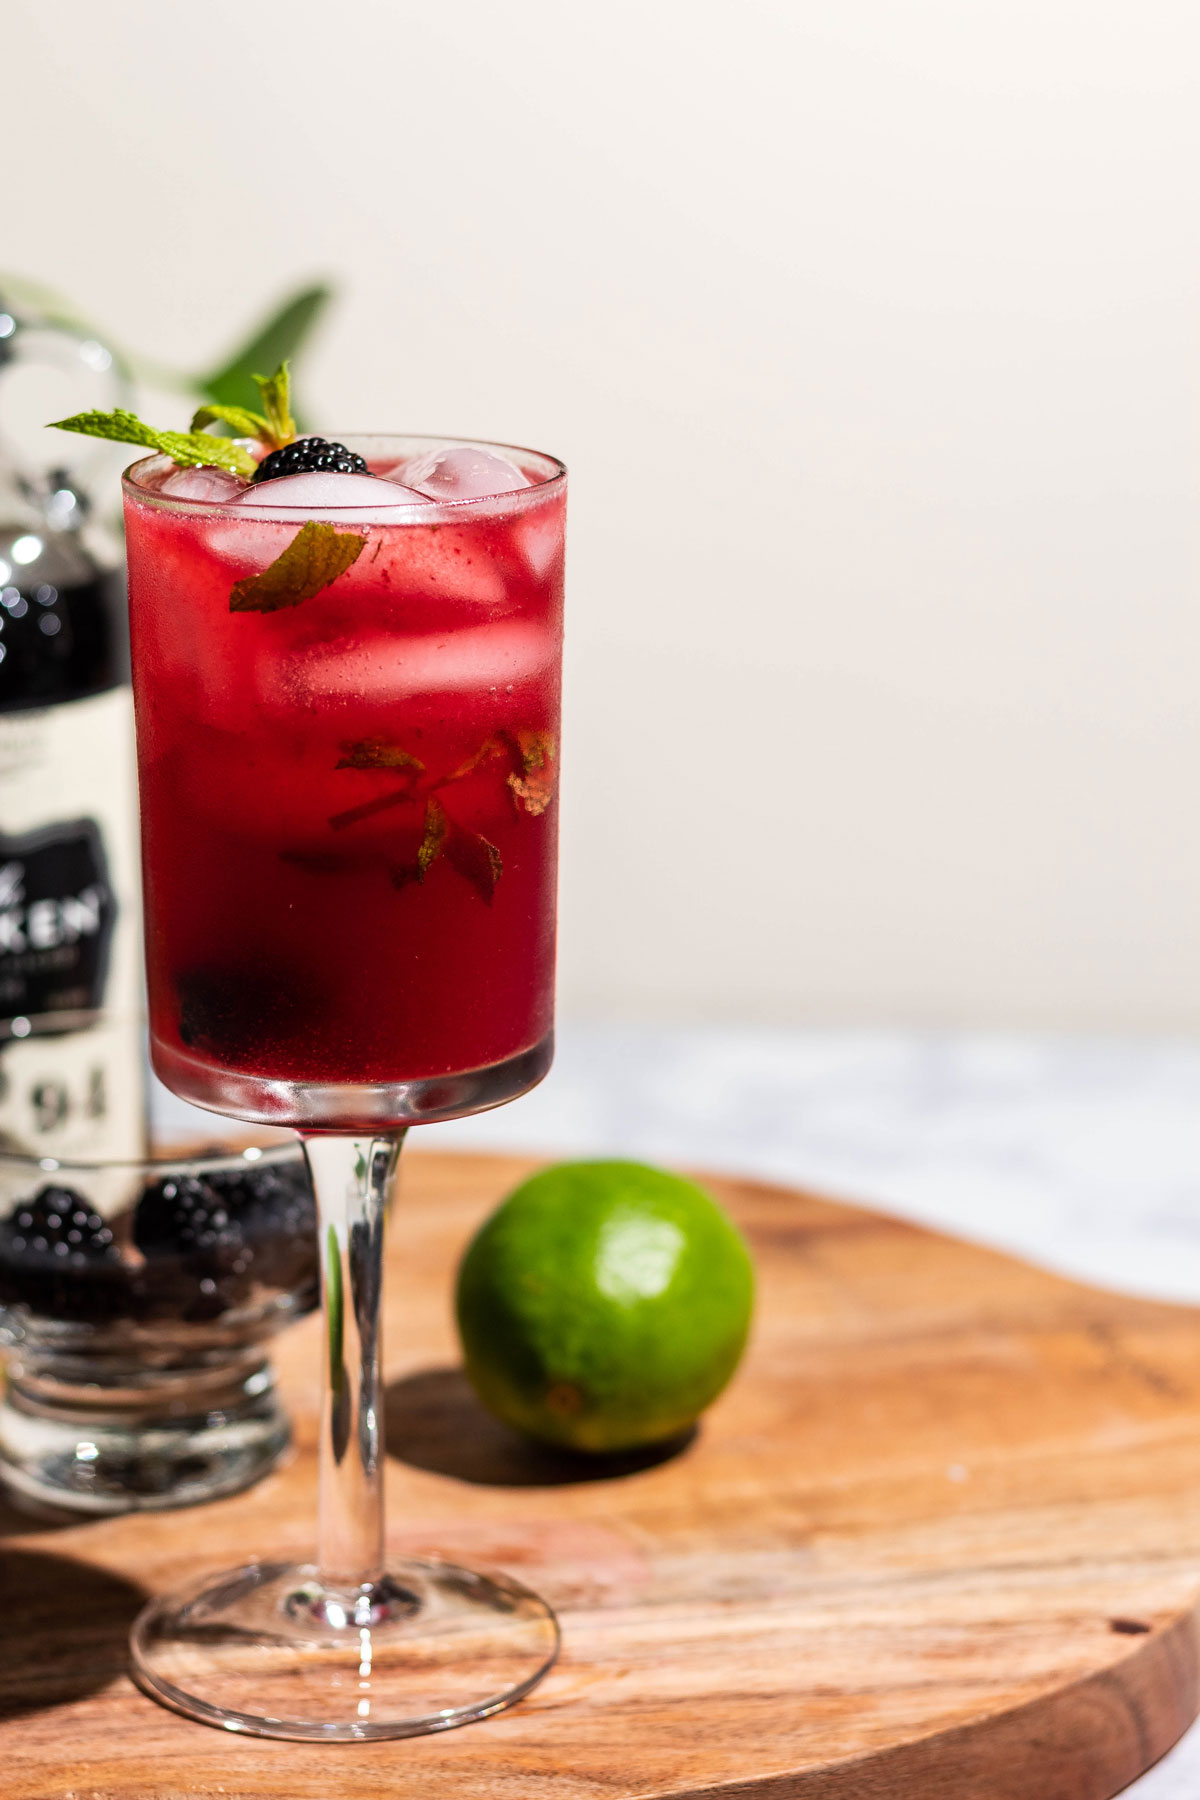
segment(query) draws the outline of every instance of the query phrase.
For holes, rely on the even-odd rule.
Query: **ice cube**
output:
[[[265,481],[241,490],[235,504],[294,519],[297,514],[333,518],[338,522],[383,522],[399,516],[402,509],[415,504],[428,505],[428,497],[393,480],[367,475],[322,471],[312,471]]]
[[[545,580],[562,555],[564,520],[561,500],[551,499],[548,503],[530,508],[514,524],[513,529],[516,540],[531,570],[538,580]]]
[[[507,493],[532,485],[528,477],[508,459],[478,446],[463,445],[428,451],[411,460],[398,471],[410,488],[415,488],[430,498],[442,501],[474,499]]]
[[[262,664],[260,706],[294,715],[298,704],[306,713],[327,710],[343,713],[348,702],[363,710],[375,707],[383,721],[394,714],[395,704],[415,697],[476,690],[488,696],[503,696],[510,687],[543,677],[552,666],[555,649],[553,637],[542,624],[524,621],[505,622],[450,632],[409,637],[369,633],[334,644],[321,642]]]
[[[431,525],[414,525],[410,530],[392,532],[367,563],[365,557],[358,577],[352,570],[350,580],[363,580],[373,591],[382,588],[410,603],[422,599],[441,615],[441,609],[461,604],[493,608],[503,605],[507,596],[506,576],[475,524],[454,521]]]
[[[165,496],[189,501],[225,504],[233,500],[245,490],[245,483],[232,473],[216,467],[199,467],[179,468],[167,476],[158,486],[158,492]]]

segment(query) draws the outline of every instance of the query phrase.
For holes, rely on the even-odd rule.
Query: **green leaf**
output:
[[[436,798],[432,797],[427,800],[423,834],[415,862],[395,865],[391,872],[392,884],[401,889],[413,883],[423,883],[429,869],[442,853],[450,826],[444,807]]]
[[[230,593],[230,612],[270,612],[297,605],[321,592],[354,564],[366,542],[365,534],[338,531],[332,524],[309,519],[277,559],[259,574],[238,581]]]
[[[327,1227],[325,1251],[326,1309],[328,1333],[330,1385],[335,1390],[344,1376],[344,1312],[340,1244],[336,1228],[332,1224]]]
[[[285,360],[296,356],[332,297],[332,289],[324,283],[312,285],[290,296],[218,367],[196,379],[196,391],[214,401],[254,408],[258,402],[253,379],[254,370],[275,368]]]
[[[191,432],[197,432],[207,425],[217,422],[229,425],[237,436],[254,438],[267,443],[270,433],[269,421],[258,413],[239,407],[215,403],[211,403],[198,408],[191,421]]]
[[[423,881],[426,873],[441,853],[447,836],[448,822],[444,807],[436,798],[430,798],[427,805],[424,834],[417,858],[418,879]]]
[[[345,1300],[343,1289],[340,1242],[336,1228],[331,1224],[326,1233],[325,1275],[326,1291],[325,1314],[327,1325],[328,1378],[331,1404],[331,1439],[336,1460],[340,1463],[348,1447],[351,1417],[351,1408],[348,1377],[344,1356]]]
[[[425,766],[420,760],[399,747],[380,738],[376,737],[354,742],[343,743],[341,747],[344,754],[335,765],[335,769],[409,769],[417,773],[422,772]]]
[[[288,360],[283,360],[272,376],[266,377],[256,374],[252,377],[258,389],[267,419],[269,435],[273,448],[279,448],[293,441],[296,436],[296,427],[290,411],[290,377]]]
[[[247,450],[232,441],[203,432],[181,433],[156,429],[144,423],[134,414],[122,408],[108,413],[88,411],[54,423],[50,428],[61,429],[99,438],[130,443],[160,451],[182,467],[220,466],[237,475],[250,478],[258,465]]]

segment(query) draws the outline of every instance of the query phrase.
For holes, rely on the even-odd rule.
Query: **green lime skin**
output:
[[[687,1429],[728,1383],[744,1350],[753,1310],[754,1272],[745,1242],[726,1214],[702,1188],[685,1178],[636,1162],[596,1160],[559,1164],[519,1185],[485,1222],[466,1250],[459,1271],[455,1303],[467,1374],[482,1403],[501,1420],[536,1439],[583,1452],[614,1452],[665,1441]]]

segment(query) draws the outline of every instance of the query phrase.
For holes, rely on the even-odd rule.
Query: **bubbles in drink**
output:
[[[414,488],[430,498],[442,501],[474,499],[507,493],[532,485],[528,477],[509,459],[478,446],[464,445],[429,451],[401,465],[397,472],[410,488]]]

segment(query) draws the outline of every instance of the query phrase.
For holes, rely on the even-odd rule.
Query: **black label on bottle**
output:
[[[117,904],[110,881],[101,833],[94,819],[80,819],[13,836],[0,834],[0,1038],[75,1029],[98,1013],[103,1003]]]

